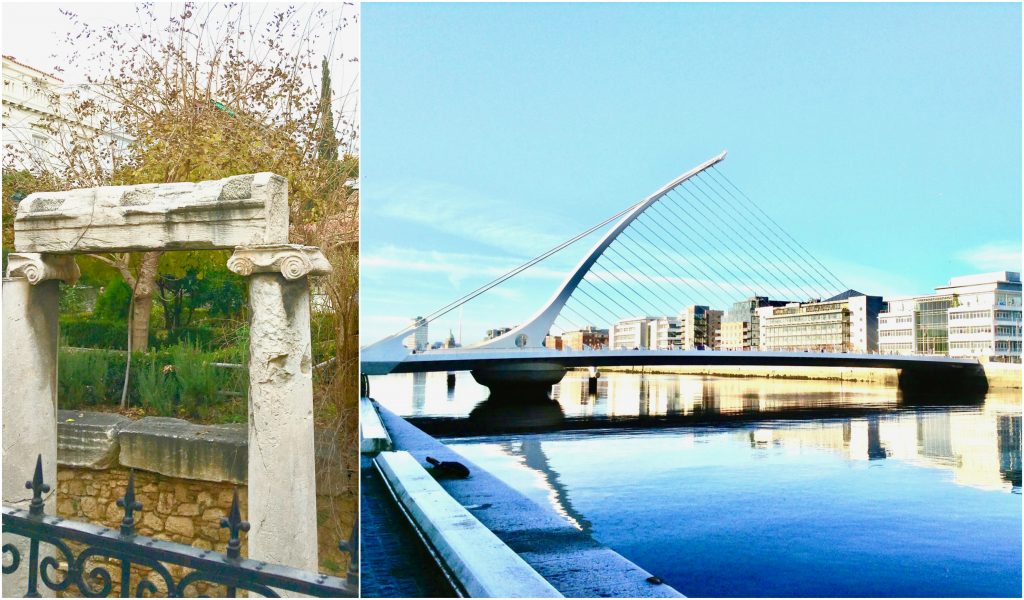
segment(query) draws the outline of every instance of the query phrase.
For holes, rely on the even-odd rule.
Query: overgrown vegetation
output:
[[[245,369],[213,365],[231,358],[237,352],[204,352],[193,346],[181,345],[147,353],[136,353],[133,359],[129,392],[134,415],[179,417],[198,422],[246,422],[248,374]],[[114,411],[118,409],[128,353],[115,351],[60,348],[58,358],[58,391],[61,408],[73,410],[95,410]]]

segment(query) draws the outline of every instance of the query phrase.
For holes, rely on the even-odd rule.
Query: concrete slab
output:
[[[385,408],[377,404],[380,417],[391,438],[395,449],[407,451],[422,465],[426,465],[425,456],[460,462],[471,470],[469,478],[440,480],[439,485],[566,597],[683,597],[671,586],[647,582],[652,574],[576,528],[551,508],[537,504],[470,461]]]
[[[471,597],[500,598],[504,597],[551,598],[563,597],[558,591],[497,537],[449,495],[411,454],[400,452],[380,452],[375,461],[398,499],[458,582]]]
[[[123,466],[155,472],[170,476],[208,481],[221,481],[243,484],[247,482],[247,429],[245,424],[207,425],[196,425],[180,419],[161,417],[147,417],[123,426],[118,436],[120,445],[119,461]]]
[[[362,454],[373,455],[383,451],[392,450],[392,442],[378,415],[374,402],[366,397],[360,397],[360,449]]]
[[[121,428],[131,423],[130,419],[116,413],[62,410],[58,410],[57,421],[57,429],[58,443],[57,456],[59,464],[94,469],[106,469],[117,464],[120,447],[118,441],[118,434]]]

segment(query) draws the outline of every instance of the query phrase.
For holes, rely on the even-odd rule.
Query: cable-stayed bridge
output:
[[[566,368],[592,366],[693,365],[820,366],[887,368],[901,369],[901,384],[976,379],[981,370],[977,361],[939,357],[897,356],[852,353],[610,349],[567,351],[544,348],[545,336],[602,325],[610,326],[626,318],[679,314],[683,306],[715,306],[728,309],[733,303],[758,296],[797,301],[828,299],[848,290],[844,283],[721,171],[725,151],[681,175],[651,195],[424,317],[419,324],[428,324],[473,301],[485,302],[486,293],[583,239],[607,228],[547,301],[531,317],[501,335],[459,348],[413,352],[402,343],[417,327],[413,325],[361,350],[362,371],[367,374],[453,370],[472,370],[475,377],[495,390],[503,386],[527,385],[548,386],[560,380]]]

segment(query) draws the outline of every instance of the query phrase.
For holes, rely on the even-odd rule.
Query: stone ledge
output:
[[[247,428],[245,424],[214,425],[196,425],[180,419],[162,417],[147,417],[123,426],[118,436],[120,445],[119,461],[124,467],[141,469],[179,478],[229,482],[245,484],[247,480]]]
[[[453,575],[471,597],[497,597],[557,598],[564,597],[517,554],[481,523],[445,491],[408,452],[381,452],[375,460],[383,476],[420,531],[424,534]]]
[[[130,423],[130,419],[115,413],[58,410],[57,424],[58,464],[99,470],[117,466],[120,448],[118,441],[118,434],[121,428]]]

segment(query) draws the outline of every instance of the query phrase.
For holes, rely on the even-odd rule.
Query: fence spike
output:
[[[42,458],[40,453],[37,457],[37,462],[32,480],[25,482],[25,489],[31,489],[33,493],[29,511],[30,516],[43,516],[45,507],[44,501],[41,496],[50,491],[51,487],[44,483],[43,477]]]
[[[228,517],[221,517],[220,528],[230,528],[230,536],[227,548],[227,557],[230,559],[236,559],[240,558],[241,541],[240,540],[239,531],[248,532],[250,528],[249,522],[242,520],[240,512],[237,487],[234,488],[232,505]]]
[[[134,511],[138,510],[141,511],[143,507],[142,503],[136,500],[135,492],[134,469],[130,469],[126,491],[124,496],[116,501],[116,505],[124,509],[124,516],[121,523],[120,530],[121,537],[131,537],[135,535],[135,526]]]

